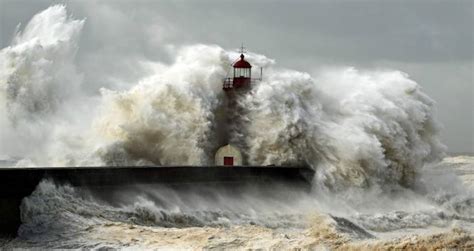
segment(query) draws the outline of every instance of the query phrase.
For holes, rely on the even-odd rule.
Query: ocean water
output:
[[[96,196],[88,191],[66,186],[59,186],[47,180],[41,182],[31,196],[25,198],[21,206],[23,224],[16,239],[3,239],[3,248],[87,248],[198,249],[297,248],[321,249],[346,248],[350,249],[410,247],[429,248],[472,248],[474,225],[474,199],[472,177],[474,173],[474,156],[446,157],[442,162],[425,170],[422,176],[424,187],[413,190],[399,190],[385,195],[369,190],[355,198],[348,198],[358,193],[321,194],[317,191],[306,193],[284,189],[280,191],[243,191],[230,193],[208,189],[178,191],[162,186],[142,186],[130,187],[106,196]],[[446,187],[432,183],[439,179],[447,180],[452,179]],[[462,192],[453,190],[454,181]]]
[[[307,164],[316,171],[312,192],[306,193],[289,188],[261,190],[249,188],[238,193],[204,187],[178,190],[159,185],[127,187],[110,194],[97,194],[88,190],[56,185],[53,181],[43,180],[32,194],[23,200],[21,208],[23,223],[16,239],[3,239],[0,244],[6,248],[106,248],[203,249],[250,248],[367,249],[420,247],[435,248],[473,248],[473,158],[469,156],[446,157],[446,148],[440,141],[440,126],[435,117],[436,104],[408,74],[396,70],[370,71],[348,67],[323,71],[313,74],[278,67],[272,59],[254,52],[248,52],[245,57],[256,67],[265,67],[265,77],[237,102],[244,111],[238,115],[239,131],[222,125],[222,110],[226,97],[222,91],[222,82],[238,54],[215,45],[196,44],[176,47],[172,52],[172,63],[157,61],[138,62],[147,66],[147,74],[127,88],[96,86],[84,80],[88,72],[80,72],[76,64],[83,28],[88,22],[70,17],[64,5],[54,5],[34,16],[24,27],[20,27],[11,44],[0,51],[0,155],[4,165],[23,167],[28,166],[175,165],[208,165],[213,163],[214,152],[226,139],[240,146],[251,165]]]

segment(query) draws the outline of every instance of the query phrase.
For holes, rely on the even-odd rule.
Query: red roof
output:
[[[240,56],[241,59],[234,64],[233,67],[236,68],[250,68],[252,67],[245,59],[244,61],[244,56],[242,53]]]

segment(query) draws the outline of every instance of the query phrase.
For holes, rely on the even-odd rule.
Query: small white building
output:
[[[242,156],[238,148],[237,148],[229,144],[220,148],[219,148],[215,155],[215,164],[219,166],[241,166],[242,164]]]

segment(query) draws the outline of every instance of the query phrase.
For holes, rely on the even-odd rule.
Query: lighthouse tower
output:
[[[231,77],[225,78],[223,84],[223,90],[226,94],[223,106],[225,117],[223,124],[219,126],[225,130],[221,135],[223,137],[226,144],[218,149],[215,155],[215,164],[221,166],[238,166],[246,164],[246,159],[245,152],[240,152],[247,147],[244,141],[245,135],[244,127],[245,122],[242,119],[246,112],[246,108],[241,105],[238,101],[250,91],[253,83],[261,80],[262,71],[258,79],[252,79],[252,65],[245,59],[244,48],[242,45],[240,52],[240,57],[232,64]]]

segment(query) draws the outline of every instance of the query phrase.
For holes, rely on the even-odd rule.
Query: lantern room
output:
[[[232,65],[233,69],[232,73],[232,77],[229,77],[224,80],[223,89],[226,91],[240,88],[245,87],[250,87],[252,80],[252,66],[249,62],[245,60],[243,45],[240,52],[240,59],[238,60]],[[253,79],[256,80],[261,80],[261,76],[260,79]]]
[[[240,56],[240,60],[236,62],[233,66],[233,86],[236,88],[242,87],[246,85],[249,85],[251,81],[251,70],[252,66],[244,59],[244,55],[242,53]]]

